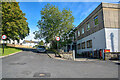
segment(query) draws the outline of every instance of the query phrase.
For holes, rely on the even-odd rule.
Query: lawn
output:
[[[22,50],[10,47],[5,47],[4,49],[4,54],[1,54],[3,51],[2,47],[1,49],[0,47],[0,56],[3,56],[11,54],[17,52],[22,51]]]

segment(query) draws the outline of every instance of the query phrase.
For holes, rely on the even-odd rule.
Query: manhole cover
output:
[[[25,63],[10,63],[10,65],[23,65],[27,63]]]
[[[33,77],[41,77],[46,78],[51,76],[50,73],[35,73]]]

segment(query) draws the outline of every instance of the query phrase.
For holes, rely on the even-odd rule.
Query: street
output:
[[[107,61],[88,61],[90,62],[84,61],[77,61],[59,60],[50,58],[46,53],[37,53],[33,51],[35,50],[30,50],[32,51],[24,51],[12,56],[7,57],[2,59],[2,77],[5,78],[37,78],[41,77],[46,78],[117,78],[118,76],[118,65],[114,63]]]

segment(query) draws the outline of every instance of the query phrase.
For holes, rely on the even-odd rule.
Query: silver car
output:
[[[36,48],[37,52],[46,52],[46,48],[43,46],[39,46]]]

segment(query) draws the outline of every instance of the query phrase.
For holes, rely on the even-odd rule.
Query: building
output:
[[[80,54],[83,52],[90,51],[98,50],[103,49],[110,49],[110,52],[120,52],[120,44],[119,40],[120,42],[120,37],[118,32],[120,32],[120,19],[119,21],[120,15],[120,4],[105,3],[101,3],[96,9],[77,26],[77,31],[75,33],[75,40],[77,48],[77,53]]]
[[[38,45],[38,41],[26,40],[22,40],[20,39],[18,43],[17,40],[12,41],[14,40],[10,40],[4,41],[4,43],[6,43],[11,44],[24,46],[29,47],[35,47],[33,46]],[[3,41],[2,39],[0,42],[3,43]]]
[[[24,40],[21,45],[35,47],[33,46],[38,45],[38,42],[36,41],[29,40],[31,41],[27,40]]]

